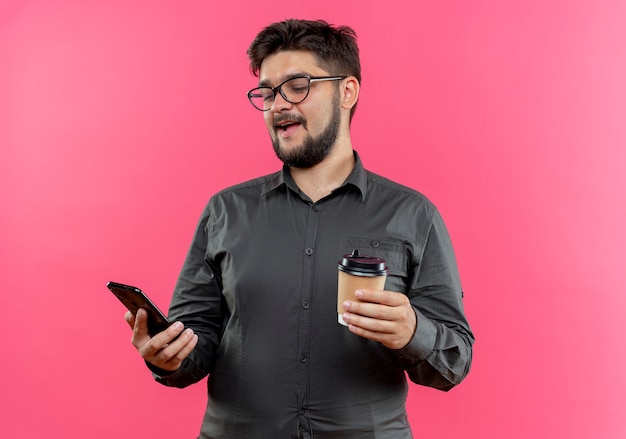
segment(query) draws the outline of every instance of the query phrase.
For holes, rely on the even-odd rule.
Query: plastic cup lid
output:
[[[385,275],[388,271],[385,260],[374,256],[360,255],[358,250],[356,249],[350,254],[346,254],[338,263],[338,269],[349,274],[361,276],[378,276]]]

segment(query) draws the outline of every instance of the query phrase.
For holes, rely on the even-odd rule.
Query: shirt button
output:
[[[320,207],[318,205],[314,205],[312,208],[312,209],[314,212],[318,212],[320,211]]]
[[[372,240],[374,241],[371,241],[371,246],[374,248],[378,248],[380,246],[380,242],[376,240]]]
[[[306,354],[302,354],[300,357],[300,362],[302,363],[306,363],[307,361],[307,356]]]
[[[310,307],[310,303],[308,301],[304,301],[302,304],[302,306],[304,309],[308,309]]]
[[[306,414],[305,413],[305,409],[303,408],[302,408],[299,410],[299,414],[302,415]]]
[[[307,248],[305,251],[306,255],[311,256],[313,253],[314,252],[312,248]]]

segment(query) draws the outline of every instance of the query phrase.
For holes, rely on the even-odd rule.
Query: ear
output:
[[[342,90],[341,103],[342,108],[349,110],[357,103],[359,95],[360,89],[360,85],[357,79],[353,76],[349,76],[343,80],[344,82]]]

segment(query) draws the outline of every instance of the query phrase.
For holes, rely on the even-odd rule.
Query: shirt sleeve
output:
[[[212,371],[215,365],[216,354],[227,318],[221,292],[221,279],[218,269],[206,258],[207,246],[210,228],[210,202],[199,222],[190,248],[178,279],[169,309],[168,318],[172,321],[182,321],[186,328],[191,328],[198,336],[198,343],[190,355],[184,360],[179,369],[172,373],[167,373],[154,367],[149,366],[156,380],[164,385],[176,387],[185,387],[202,379]]]
[[[463,310],[463,295],[455,257],[447,230],[440,215],[435,208],[421,257],[416,254],[409,297],[417,317],[417,328],[412,341],[405,347],[396,352],[402,360],[409,377],[415,383],[447,391],[462,381],[468,373],[471,365],[474,337]]]

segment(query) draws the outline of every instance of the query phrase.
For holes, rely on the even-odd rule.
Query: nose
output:
[[[282,110],[287,109],[291,108],[293,104],[289,102],[284,98],[280,92],[276,92],[274,100],[270,109],[270,111],[278,113],[279,112],[284,111]]]

